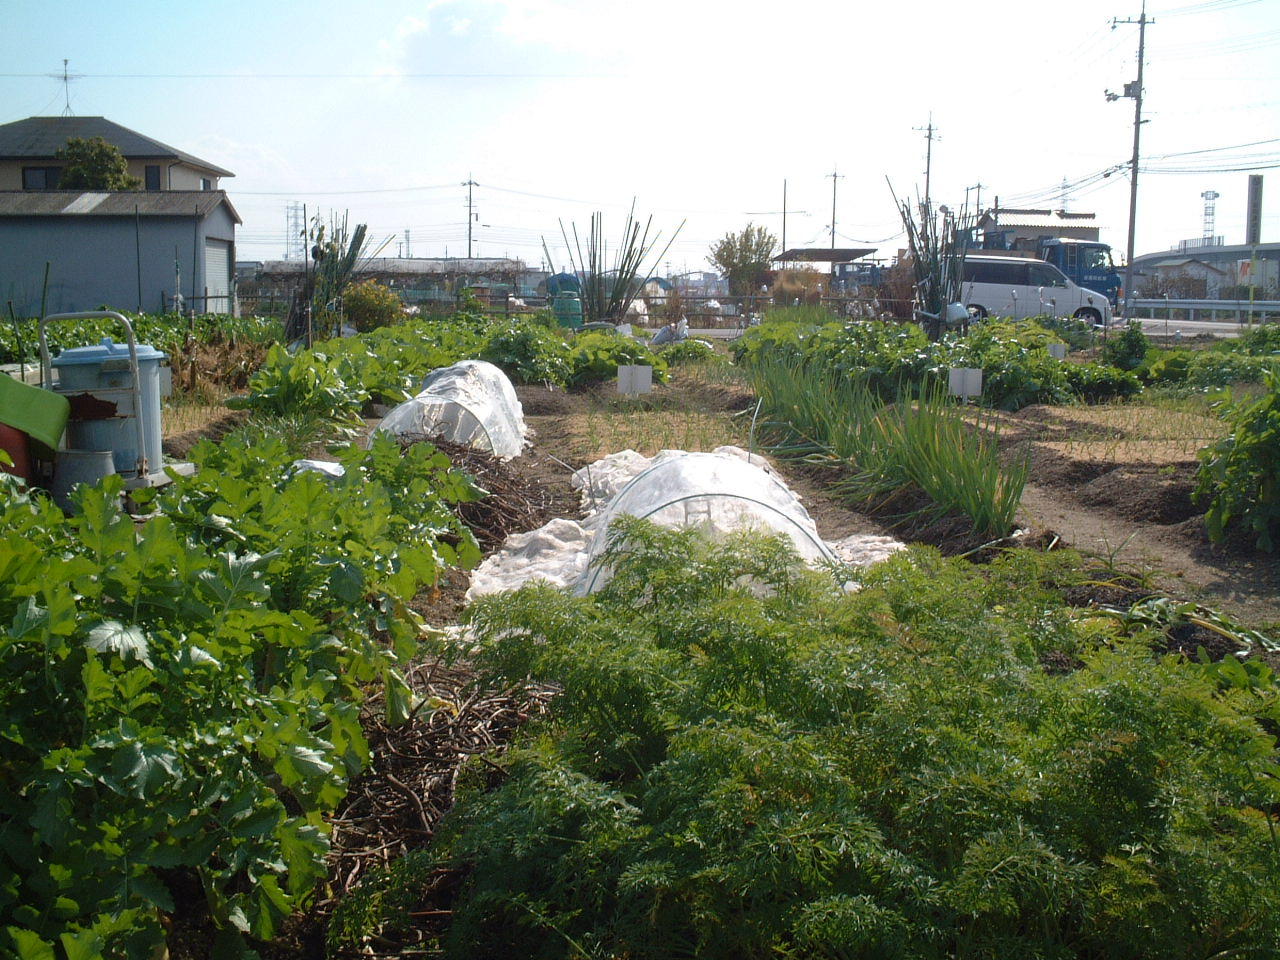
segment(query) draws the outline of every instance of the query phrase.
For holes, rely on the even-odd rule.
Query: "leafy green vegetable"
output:
[[[175,909],[171,880],[182,874],[203,886],[227,956],[244,935],[269,939],[325,873],[326,819],[370,756],[358,717],[369,684],[405,691],[398,669],[415,650],[421,626],[404,602],[449,565],[474,566],[480,551],[449,508],[479,493],[438,451],[422,443],[405,452],[383,437],[368,450],[350,447],[341,454],[346,476],[336,481],[293,469],[286,445],[234,438],[197,447],[198,475],[180,478],[153,499],[158,513],[139,527],[120,507],[120,478],[79,490],[73,519],[12,481],[0,506],[0,859],[0,925],[18,956],[49,957],[56,942],[66,957],[150,957],[163,936],[159,917]]]
[[[609,332],[595,331],[580,334],[574,338],[569,357],[572,370],[567,384],[573,388],[600,382],[615,377],[619,365],[630,364],[649,365],[654,367],[654,378],[659,381],[665,380],[667,375],[667,362],[661,354],[655,354],[648,345],[631,337]]]
[[[1280,369],[1266,374],[1266,392],[1257,398],[1222,402],[1222,413],[1230,428],[1230,434],[1201,451],[1194,498],[1200,502],[1208,502],[1206,521],[1210,537],[1216,541],[1223,539],[1229,527],[1239,524],[1255,536],[1258,548],[1271,553],[1280,534]]]
[[[369,900],[339,931],[351,941],[394,926],[409,889],[437,866],[452,867],[461,885],[444,946],[448,956],[629,957],[1069,957],[1270,956],[1280,948],[1275,737],[1265,728],[1277,702],[1274,684],[1229,681],[1181,658],[1153,656],[1141,633],[1126,637],[1112,620],[1071,609],[1043,578],[1050,560],[1016,552],[981,568],[918,548],[860,575],[861,590],[845,595],[823,574],[806,574],[776,545],[743,538],[712,546],[690,532],[663,532],[637,523],[626,528],[612,556],[617,575],[601,594],[578,600],[539,586],[487,600],[473,611],[483,679],[496,686],[531,680],[560,689],[548,716],[526,728],[518,749],[460,779],[460,802],[437,849],[406,863],[381,889],[388,913]],[[1079,659],[1077,670],[1046,670],[1040,658],[1064,647]]]

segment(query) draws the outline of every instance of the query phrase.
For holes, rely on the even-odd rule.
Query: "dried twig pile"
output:
[[[534,530],[555,517],[572,515],[565,510],[577,511],[577,504],[571,497],[566,504],[567,485],[563,480],[557,485],[547,484],[543,478],[531,475],[527,456],[508,462],[499,461],[491,455],[466,446],[434,438],[406,436],[400,438],[403,447],[418,442],[429,442],[450,457],[455,468],[468,473],[489,495],[478,501],[456,505],[455,512],[474,533],[482,549],[487,553],[501,545],[510,534]]]
[[[407,723],[394,727],[385,724],[380,695],[368,701],[363,723],[374,757],[372,767],[352,784],[344,807],[332,818],[331,878],[330,903],[319,905],[322,911],[351,891],[370,868],[383,865],[428,843],[444,814],[452,807],[459,771],[466,760],[507,744],[515,727],[542,710],[552,693],[544,690],[516,690],[496,691],[473,688],[468,670],[432,659],[412,667],[406,678],[423,703]]]

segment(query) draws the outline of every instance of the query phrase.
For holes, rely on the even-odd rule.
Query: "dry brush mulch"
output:
[[[296,917],[294,927],[272,952],[278,958],[324,957],[325,929],[335,907],[373,871],[429,844],[442,818],[452,809],[459,776],[466,763],[493,765],[487,754],[505,749],[522,723],[543,711],[553,691],[526,686],[497,691],[479,686],[466,663],[451,663],[437,656],[426,656],[406,669],[406,679],[420,705],[406,724],[388,725],[382,692],[375,692],[363,707],[361,722],[373,756],[369,768],[351,784],[346,800],[333,817],[328,881],[320,898],[306,915]],[[489,496],[454,507],[460,518],[472,529],[485,554],[495,551],[510,534],[531,530],[556,517],[580,515],[579,496],[570,488],[568,471],[534,446],[518,459],[506,463],[471,448],[433,438],[428,441],[449,456],[455,468],[466,471]],[[469,578],[465,571],[449,570],[437,585],[421,592],[410,606],[436,626],[456,623],[465,604],[464,595]],[[394,956],[414,948],[413,937],[429,935],[411,932],[409,942],[382,945],[385,951],[368,956]],[[438,928],[444,920],[435,909],[421,929]]]
[[[460,771],[469,759],[484,764],[492,763],[485,755],[508,744],[516,727],[544,710],[553,693],[547,689],[520,687],[497,691],[477,686],[468,668],[433,657],[410,668],[405,677],[421,703],[406,724],[388,725],[381,695],[367,702],[362,720],[374,759],[368,770],[353,783],[343,806],[332,819],[331,884],[327,899],[317,906],[324,913],[359,884],[368,871],[428,844],[443,817],[452,807]]]
[[[490,455],[462,445],[431,438],[430,443],[449,456],[455,468],[467,472],[488,495],[477,501],[456,505],[457,515],[473,532],[486,554],[500,546],[509,535],[534,529],[558,517],[577,516],[580,509],[578,496],[569,486],[569,469],[548,459],[535,448],[514,460],[503,462]]]

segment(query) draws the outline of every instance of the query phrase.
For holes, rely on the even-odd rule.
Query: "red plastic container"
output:
[[[21,477],[30,483],[34,478],[32,461],[30,455],[28,441],[28,435],[24,432],[13,427],[0,423],[0,449],[4,450],[13,461],[14,467],[9,467],[0,461],[0,468]]]

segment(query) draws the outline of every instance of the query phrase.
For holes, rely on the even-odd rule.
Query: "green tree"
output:
[[[69,138],[65,146],[56,152],[55,156],[65,164],[58,184],[63,189],[116,190],[137,190],[142,184],[140,179],[129,174],[126,161],[119,148],[100,137],[89,138]]]
[[[768,278],[770,260],[777,247],[777,240],[766,228],[749,223],[740,233],[730,232],[711,246],[708,255],[709,262],[724,274],[728,282],[731,293],[738,295],[755,292]]]

